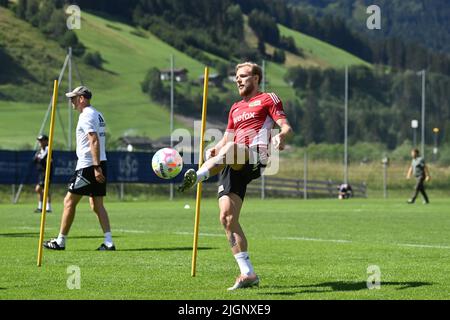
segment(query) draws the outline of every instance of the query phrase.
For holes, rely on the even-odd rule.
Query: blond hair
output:
[[[249,61],[236,65],[235,71],[237,72],[240,68],[245,67],[250,67],[251,69],[252,75],[256,75],[259,77],[258,82],[258,84],[261,84],[263,76],[262,68],[257,64],[252,62],[247,62]]]

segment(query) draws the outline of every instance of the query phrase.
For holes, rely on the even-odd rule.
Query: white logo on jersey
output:
[[[262,104],[261,100],[257,100],[255,101],[250,103],[249,106],[249,107],[253,107],[260,106]]]
[[[237,123],[241,121],[246,120],[253,118],[255,118],[255,112],[249,112],[251,113],[243,112],[242,114],[238,116],[233,118],[234,123]]]

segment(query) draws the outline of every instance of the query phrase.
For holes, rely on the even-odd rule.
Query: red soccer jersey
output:
[[[268,145],[271,132],[277,120],[286,118],[281,101],[275,93],[259,93],[248,101],[242,100],[233,104],[230,110],[228,122],[227,131],[234,134],[234,142],[251,146],[259,145],[263,144]]]

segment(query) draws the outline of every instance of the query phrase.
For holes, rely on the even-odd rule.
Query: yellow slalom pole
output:
[[[195,278],[196,272],[197,251],[198,245],[199,224],[200,220],[200,206],[202,191],[202,183],[200,182],[197,186],[196,203],[195,220],[194,233],[193,248],[192,257],[191,276]],[[206,123],[207,105],[208,89],[209,71],[208,67],[205,67],[204,76],[203,102],[202,107],[202,118],[200,139],[199,162],[198,167],[199,169],[203,163],[204,143],[204,138]]]
[[[41,215],[40,234],[39,238],[38,251],[37,265],[39,268],[42,264],[43,246],[44,233],[46,214],[46,206],[48,197],[50,172],[51,168],[52,152],[54,130],[55,112],[57,103],[58,91],[58,80],[54,80],[54,85],[52,101],[52,106],[51,115],[49,136],[48,151],[46,165],[45,179],[44,190],[43,202]]]

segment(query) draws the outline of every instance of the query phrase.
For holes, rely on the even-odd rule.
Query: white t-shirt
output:
[[[76,130],[76,137],[77,147],[76,151],[78,159],[76,170],[88,167],[94,165],[90,148],[88,133],[96,132],[98,136],[100,144],[100,161],[106,161],[105,142],[105,134],[106,124],[103,115],[90,105],[89,107],[84,108],[81,114],[80,114]]]

